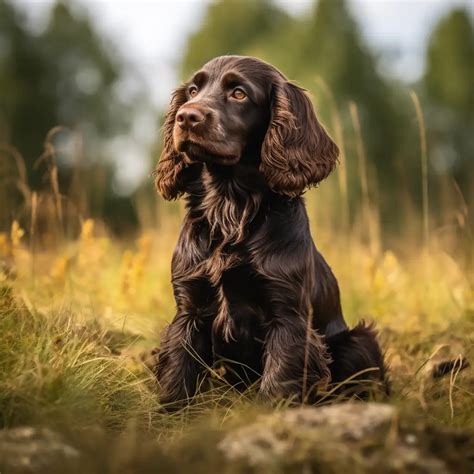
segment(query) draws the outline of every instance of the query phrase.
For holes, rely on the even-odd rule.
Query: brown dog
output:
[[[290,82],[273,66],[251,57],[223,56],[211,61],[174,92],[164,127],[164,148],[156,169],[156,187],[167,200],[186,195],[187,212],[172,263],[172,279],[178,313],[163,334],[157,371],[163,403],[182,401],[194,395],[200,379],[206,376],[206,367],[225,360],[227,381],[239,389],[257,382],[260,393],[270,397],[291,397],[300,400],[314,400],[321,384],[341,382],[349,378],[359,378],[354,390],[360,395],[367,395],[367,388],[359,379],[385,380],[384,360],[373,329],[361,323],[350,331],[343,318],[337,281],[312,240],[302,194],[304,190],[326,178],[336,165],[338,148],[318,121],[309,98],[304,90]]]

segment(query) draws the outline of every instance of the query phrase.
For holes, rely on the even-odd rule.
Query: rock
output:
[[[377,403],[363,403],[349,402],[341,404],[335,404],[319,408],[304,407],[299,409],[289,410],[283,414],[282,419],[283,423],[296,426],[300,429],[309,430],[322,429],[330,431],[333,437],[344,439],[359,440],[370,435],[377,434],[381,431],[389,427],[395,415],[395,410],[393,406],[387,404]]]
[[[57,472],[68,472],[68,466],[75,464],[80,456],[79,451],[67,444],[57,433],[45,428],[19,427],[19,428],[0,430],[0,472],[19,473],[25,473],[50,472],[54,470]]]
[[[261,416],[254,423],[229,432],[217,447],[228,461],[241,463],[259,468],[275,465],[310,465],[315,471],[328,472],[390,472],[401,473],[411,469],[415,472],[434,474],[448,472],[443,462],[426,453],[422,453],[411,436],[407,442],[397,436],[397,413],[393,406],[381,403],[346,402],[322,407],[303,407]]]
[[[395,414],[394,408],[390,405],[378,403],[364,403],[349,402],[340,404],[321,407],[301,407],[265,416],[259,417],[255,423],[241,428],[225,437],[219,447],[230,460],[248,459],[252,465],[259,464],[276,457],[283,457],[294,451],[295,443],[305,443],[309,439],[325,438],[329,437],[335,440],[351,440],[355,441],[367,436],[377,434],[388,429]]]

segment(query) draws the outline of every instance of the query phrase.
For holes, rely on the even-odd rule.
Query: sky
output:
[[[71,5],[84,6],[99,30],[109,38],[119,51],[143,78],[151,107],[136,118],[130,136],[119,139],[110,145],[118,157],[117,191],[125,194],[133,189],[148,172],[148,163],[143,157],[145,153],[144,144],[151,142],[156,136],[156,108],[163,109],[168,102],[170,93],[178,81],[176,66],[185,47],[188,36],[200,23],[211,0],[71,0]],[[421,76],[424,66],[424,54],[429,33],[440,17],[455,6],[465,6],[474,14],[474,0],[349,0],[349,5],[371,47],[380,56],[382,72],[413,82]],[[40,31],[45,25],[49,10],[55,0],[13,0],[14,4],[24,11],[33,30]],[[304,15],[312,6],[312,0],[273,0],[293,15]],[[131,74],[124,77],[123,94],[131,93],[138,87],[143,87],[143,82],[137,82]]]

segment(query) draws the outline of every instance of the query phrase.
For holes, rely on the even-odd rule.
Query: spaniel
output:
[[[183,402],[192,398],[216,364],[224,365],[226,381],[239,390],[254,384],[264,397],[283,397],[304,402],[314,401],[332,384],[334,392],[349,391],[363,397],[367,395],[369,380],[386,387],[385,364],[373,327],[362,322],[350,330],[343,317],[337,280],[313,242],[302,193],[326,178],[336,166],[339,150],[318,120],[309,97],[302,88],[289,81],[274,67],[253,57],[223,56],[212,60],[174,91],[164,125],[164,148],[155,171],[156,188],[167,201],[185,196],[187,212],[172,260],[172,280],[177,309],[175,317],[163,333],[156,370],[163,404]]]

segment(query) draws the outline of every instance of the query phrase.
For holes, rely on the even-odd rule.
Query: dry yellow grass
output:
[[[60,196],[53,150],[49,138],[43,160],[49,160],[47,171],[51,187],[40,192],[30,192],[20,157],[11,149],[8,154],[13,161],[12,182],[21,193],[17,215],[23,219],[12,219],[9,230],[0,234],[0,426],[7,427],[22,424],[72,425],[82,430],[94,427],[128,433],[144,433],[161,443],[179,443],[183,435],[206,424],[205,432],[244,422],[252,413],[276,409],[257,402],[252,391],[239,395],[222,386],[203,395],[188,409],[173,415],[160,414],[156,386],[153,376],[143,363],[141,353],[158,345],[160,331],[174,315],[174,303],[170,281],[170,264],[183,213],[183,204],[160,205],[158,226],[143,225],[139,237],[131,241],[120,241],[110,236],[102,222],[77,214],[67,214],[64,204],[74,196]],[[450,211],[462,233],[430,228],[425,204],[423,216],[407,215],[401,218],[409,231],[387,241],[381,241],[377,206],[372,199],[356,106],[352,103],[351,112],[356,134],[363,195],[361,216],[349,216],[347,178],[344,168],[322,186],[308,193],[306,198],[314,239],[339,280],[345,314],[351,325],[363,317],[377,323],[390,368],[393,390],[390,401],[400,409],[402,424],[415,427],[420,423],[474,430],[474,379],[471,368],[460,372],[458,363],[446,378],[432,379],[431,370],[437,360],[462,357],[472,361],[474,354],[474,312],[473,277],[468,256],[473,243],[467,229],[468,207],[465,203]],[[66,237],[64,227],[78,228],[74,238]],[[211,440],[205,462],[215,462]],[[427,177],[424,173],[422,179],[425,202],[428,198]],[[203,448],[202,440],[191,449]],[[138,214],[151,215],[148,209]]]

